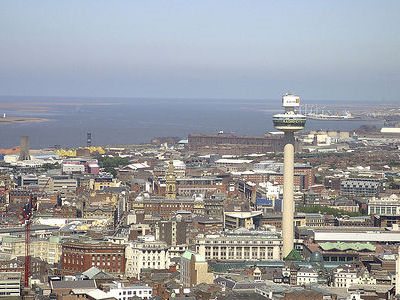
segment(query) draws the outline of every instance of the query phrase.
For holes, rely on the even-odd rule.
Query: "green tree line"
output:
[[[300,206],[296,207],[296,211],[298,212],[309,213],[319,213],[325,215],[332,215],[336,217],[340,217],[346,215],[351,217],[360,216],[363,214],[359,212],[350,212],[333,208],[325,206],[318,205],[314,205],[312,206]]]

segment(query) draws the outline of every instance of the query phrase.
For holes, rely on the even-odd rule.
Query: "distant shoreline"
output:
[[[51,120],[49,119],[41,118],[23,117],[7,117],[3,118],[0,118],[0,124],[4,124],[23,123],[32,123],[43,122],[47,122]]]

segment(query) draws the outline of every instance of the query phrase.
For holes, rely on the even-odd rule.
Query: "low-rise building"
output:
[[[377,284],[376,279],[365,269],[360,269],[349,267],[339,267],[333,270],[332,282],[334,287],[342,287],[349,288],[355,285],[373,285]]]
[[[62,250],[61,248],[60,237],[53,236],[47,239],[32,239],[30,246],[30,254],[32,257],[39,258],[44,261],[50,264],[58,263],[60,259]],[[8,236],[2,238],[2,244],[0,249],[6,253],[11,255],[12,258],[21,256],[25,256],[25,239],[21,237],[12,236]]]
[[[62,258],[61,263],[63,271],[67,274],[72,273],[83,272],[93,266],[97,267],[100,269],[115,275],[124,274],[125,270],[125,245],[113,244],[101,242],[92,242],[67,242],[62,244]]]
[[[224,212],[224,228],[228,230],[231,230],[239,228],[247,228],[245,229],[258,228],[261,224],[262,216],[262,212],[260,211],[253,211],[251,212]]]
[[[385,197],[377,198],[374,197],[368,201],[368,214],[371,215],[384,215],[393,216],[400,215],[400,197],[395,194],[393,194]]]
[[[21,273],[17,272],[0,272],[0,297],[20,297],[21,295]]]
[[[125,275],[128,277],[136,278],[140,276],[141,271],[144,269],[168,269],[170,265],[170,261],[169,248],[166,242],[157,241],[153,238],[155,237],[145,236],[146,237],[140,238],[136,241],[129,244],[126,249],[126,268]]]
[[[104,189],[106,187],[115,187],[119,186],[120,183],[116,180],[118,179],[113,178],[112,175],[102,175],[100,176],[95,178],[93,182],[91,184],[92,189],[95,190],[95,191]]]
[[[297,285],[310,285],[318,282],[318,271],[313,269],[312,267],[302,267],[304,268],[300,268],[297,272]]]
[[[175,199],[157,198],[149,198],[138,196],[131,204],[132,210],[142,212],[146,214],[153,215],[160,215],[163,217],[168,218],[174,216],[177,212],[182,210],[195,213],[204,214],[204,201],[194,198],[179,198]]]
[[[41,176],[38,178],[38,182],[39,190],[41,190],[45,191],[49,193],[60,192],[74,192],[76,189],[78,185],[77,184],[77,180],[69,175],[57,175],[49,177],[45,176]]]
[[[266,231],[252,231],[244,229],[240,229],[233,232],[229,232],[213,235],[198,235],[196,239],[196,252],[205,257],[206,260],[229,261],[260,260],[281,260],[281,253],[282,239],[279,233]]]
[[[381,179],[365,178],[347,178],[341,180],[340,191],[341,196],[349,196],[368,197],[372,197],[377,195],[384,190],[384,185]]]
[[[103,284],[103,286],[110,290],[106,293],[108,297],[119,300],[125,300],[132,299],[136,297],[143,299],[150,299],[152,296],[152,288],[148,286],[136,284],[132,285],[126,285],[119,282],[115,282],[110,284]]]

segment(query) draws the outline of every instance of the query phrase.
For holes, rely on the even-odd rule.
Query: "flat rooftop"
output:
[[[256,216],[262,215],[262,212],[260,211],[255,211],[251,212],[225,212],[224,215],[227,216],[235,218],[248,218]]]

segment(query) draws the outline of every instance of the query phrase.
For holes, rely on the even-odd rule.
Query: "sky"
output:
[[[310,0],[276,1],[198,0],[165,1],[103,0],[0,0],[0,95],[43,96],[194,98],[212,98],[269,99],[279,97],[286,92],[293,92],[309,100],[400,101],[400,1],[396,0]]]

